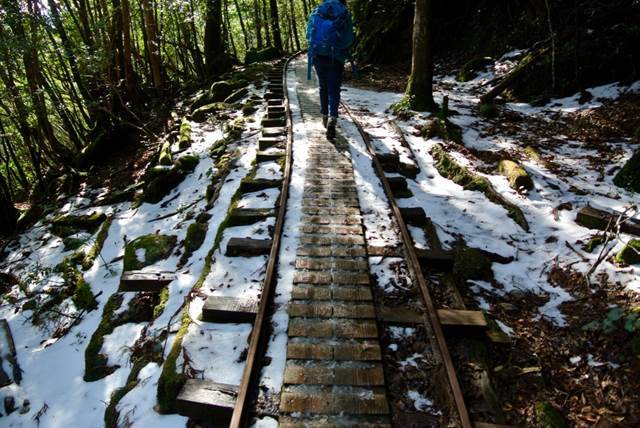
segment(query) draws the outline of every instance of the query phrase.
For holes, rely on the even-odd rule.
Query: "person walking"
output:
[[[326,129],[326,137],[333,140],[335,136],[344,62],[351,59],[351,47],[354,41],[354,35],[352,19],[346,5],[346,0],[324,0],[310,15],[307,27],[308,55],[309,64],[308,79],[311,79],[311,67],[315,69],[319,82],[320,102],[323,125]]]

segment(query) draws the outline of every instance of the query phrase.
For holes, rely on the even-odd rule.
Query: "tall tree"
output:
[[[160,52],[160,48],[154,11],[150,3],[150,0],[141,0],[143,9],[145,29],[150,64],[151,68],[154,87],[158,89],[163,86],[163,76]]]
[[[280,29],[279,16],[278,9],[277,0],[269,0],[270,10],[271,26],[271,30],[273,38],[274,46],[277,49],[281,51],[283,47]]]
[[[206,73],[209,78],[217,76],[226,71],[230,66],[230,62],[224,51],[224,41],[222,35],[222,0],[207,0],[207,9],[205,25],[205,38],[204,43]]]
[[[413,33],[413,50],[411,74],[406,91],[406,96],[412,109],[419,110],[432,110],[435,106],[432,91],[433,69],[433,62],[430,35],[429,36],[432,2],[431,0],[416,0],[415,5],[415,9]]]
[[[254,0],[254,20],[256,29],[257,43],[257,49],[263,49],[262,28],[262,23],[260,7],[258,0]]]
[[[15,232],[17,219],[17,211],[13,205],[8,187],[2,174],[0,174],[0,236],[8,237]]]

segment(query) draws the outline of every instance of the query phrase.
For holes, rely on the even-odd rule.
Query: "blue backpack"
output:
[[[328,0],[317,7],[311,15],[309,19],[307,31],[309,65],[308,74],[308,79],[311,79],[311,71],[313,59],[316,55],[322,55],[343,62],[351,59],[349,48],[353,42],[353,31],[351,21],[347,9],[341,2],[333,0]]]

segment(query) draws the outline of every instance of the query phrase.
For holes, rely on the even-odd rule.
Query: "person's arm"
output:
[[[343,49],[348,49],[353,45],[355,38],[351,13],[347,12],[346,31],[346,32],[345,36],[343,40],[343,45],[344,43]]]

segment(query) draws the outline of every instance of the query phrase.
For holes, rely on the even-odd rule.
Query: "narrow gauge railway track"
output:
[[[327,142],[318,126],[320,118],[304,87],[298,96],[306,130],[311,163],[305,175],[305,194],[301,208],[303,215],[289,315],[287,358],[278,416],[280,425],[286,427],[327,427],[360,426],[381,428],[393,426],[383,365],[379,325],[385,321],[382,307],[376,304],[370,281],[369,257],[374,255],[367,246],[348,145],[340,135],[337,143]],[[238,387],[213,389],[202,393],[210,408],[202,412],[180,412],[185,415],[212,421],[217,425],[227,417],[231,428],[250,426],[254,415],[265,412],[256,409],[259,380],[269,338],[281,237],[283,231],[292,172],[294,135],[287,81],[288,68],[295,55],[283,62],[282,69],[268,73],[269,83],[265,99],[269,107],[263,122],[263,136],[259,143],[261,148],[286,143],[283,180],[276,210],[276,220],[272,242],[261,253],[269,255],[259,303],[256,309],[242,378]],[[408,323],[421,324],[435,339],[434,354],[444,374],[433,380],[438,390],[449,396],[445,400],[452,424],[464,427],[491,427],[495,424],[472,423],[437,309],[405,219],[406,211],[396,204],[393,179],[389,180],[366,131],[348,106],[343,103],[343,107],[363,138],[399,230],[406,263],[413,281],[418,287],[424,314]]]

